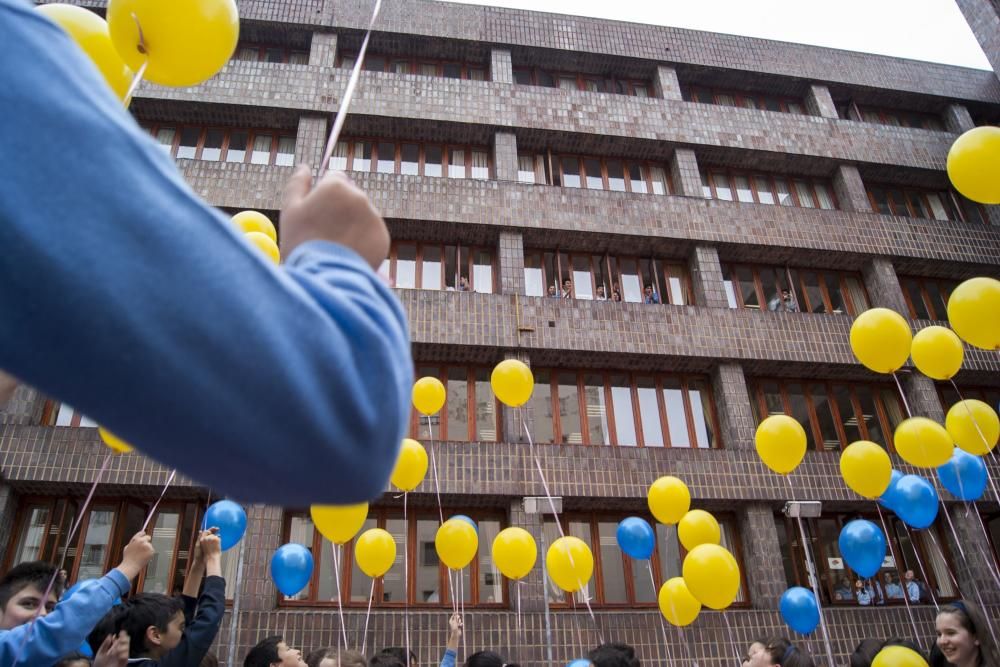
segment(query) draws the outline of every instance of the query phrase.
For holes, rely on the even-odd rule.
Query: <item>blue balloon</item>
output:
[[[469,517],[465,515],[454,515],[449,518],[452,519],[458,519],[464,521],[468,523],[478,532],[478,527],[476,523]]]
[[[986,466],[980,457],[970,454],[959,448],[955,448],[953,455],[947,463],[937,469],[938,476],[942,484],[955,498],[966,501],[974,501],[980,499],[985,492],[988,480],[988,475]]]
[[[895,510],[894,504],[896,499],[895,494],[896,485],[903,476],[903,474],[894,468],[891,472],[891,477],[889,485],[886,490],[878,500],[878,503],[883,507],[894,512]]]
[[[938,494],[933,485],[919,475],[904,475],[896,485],[895,511],[899,518],[912,527],[918,529],[923,529],[932,525],[936,518],[938,510]]]
[[[578,659],[569,663],[566,667],[592,667],[591,661],[587,659]]]
[[[94,654],[92,649],[87,641],[85,639],[78,648],[77,651],[88,658],[93,658]]]
[[[880,528],[870,521],[859,519],[848,522],[843,528],[838,539],[839,549],[844,559],[850,568],[863,578],[871,578],[879,571],[887,553],[887,545],[885,536]]]
[[[206,512],[203,524],[204,529],[215,527],[219,529],[218,535],[221,541],[221,549],[225,551],[236,545],[242,538],[245,533],[247,525],[247,515],[241,506],[231,500],[221,500],[211,505]]]
[[[59,601],[61,602],[69,599],[74,594],[82,589],[99,584],[98,579],[90,578],[77,581],[77,582],[65,591]],[[114,600],[113,605],[119,605],[122,601],[121,597],[118,597]]]
[[[616,538],[621,550],[632,558],[639,560],[649,560],[653,554],[656,540],[654,530],[646,520],[633,516],[622,520],[617,527]]]
[[[813,632],[819,624],[820,620],[819,608],[813,592],[803,587],[792,587],[784,592],[780,600],[780,612],[787,625],[800,634],[807,635]]]
[[[310,581],[314,565],[313,557],[307,548],[299,544],[285,544],[277,549],[271,560],[271,576],[278,589],[286,596],[291,596],[301,591]]]

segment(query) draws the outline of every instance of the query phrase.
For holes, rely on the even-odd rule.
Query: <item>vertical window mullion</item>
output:
[[[576,373],[577,387],[578,408],[581,419],[581,433],[583,445],[590,445],[589,432],[590,432],[589,417],[587,410],[586,395],[584,374],[581,370]]]
[[[690,394],[688,380],[687,376],[682,376],[680,380],[684,409],[687,425],[688,435],[692,448],[697,449],[698,445],[697,434],[694,425],[694,417],[690,399]]]
[[[672,443],[669,426],[669,417],[667,413],[663,387],[662,376],[656,375],[654,378],[654,384],[657,398],[657,402],[661,427],[663,435],[665,448],[672,448]]]

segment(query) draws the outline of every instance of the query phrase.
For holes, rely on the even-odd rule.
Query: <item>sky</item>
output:
[[[536,0],[450,0],[466,4],[497,6],[694,29],[772,39],[895,56],[982,69],[990,69],[987,59],[954,0]]]

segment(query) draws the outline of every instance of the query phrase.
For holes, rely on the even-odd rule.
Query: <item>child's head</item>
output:
[[[367,667],[368,662],[360,652],[348,650],[349,651],[341,651],[333,647],[312,651],[306,659],[307,667]]]
[[[79,652],[74,652],[59,659],[52,667],[91,667],[91,659]]]
[[[404,667],[417,667],[417,657],[412,649],[409,653],[409,659],[407,662],[407,652],[405,648],[401,647],[388,647],[380,650],[372,659],[373,661],[376,657],[383,656],[387,656],[396,660]]]
[[[130,636],[130,658],[159,657],[173,649],[179,644],[182,637],[185,623],[182,600],[155,593],[141,593],[133,596],[121,606],[120,611],[112,610],[117,616],[117,621],[109,634],[115,634],[122,629]]]
[[[271,667],[275,665],[282,667],[306,667],[306,663],[302,659],[301,652],[288,646],[281,636],[272,636],[258,642],[248,653],[244,660],[244,667]]]
[[[57,578],[47,599],[43,602],[44,593],[57,570],[54,565],[40,561],[22,563],[11,569],[0,580],[0,630],[8,630],[28,622],[37,615],[43,616],[53,610],[63,591],[64,582]]]

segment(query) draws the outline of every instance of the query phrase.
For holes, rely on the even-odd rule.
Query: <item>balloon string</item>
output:
[[[404,522],[405,532],[403,541],[404,547],[404,628],[407,656],[410,656],[410,629],[409,606],[409,592],[410,588],[409,584],[408,533],[409,535],[407,512],[408,496],[408,492],[404,492],[403,496]],[[362,653],[364,656],[364,649]]]
[[[904,574],[900,567],[900,563],[896,561],[894,556],[894,562],[899,580],[903,589],[903,597],[904,601],[914,634],[915,641],[920,644],[920,636],[910,602],[909,595],[906,585]],[[886,539],[889,540],[889,533],[885,519],[877,500],[874,503],[879,516]],[[911,537],[910,539],[914,552],[917,553],[917,548]],[[939,608],[936,600],[932,594],[932,600],[937,611]],[[924,581],[929,582],[924,573]],[[920,564],[921,571],[923,574],[923,566]]]
[[[73,541],[96,491],[97,487],[108,468],[115,453],[109,451],[106,456],[72,525],[60,558],[59,565],[53,573],[46,587],[42,600],[31,620],[27,631],[23,640],[15,651],[11,667],[16,665],[33,632],[34,625],[51,594],[59,575],[63,568],[70,547]],[[56,549],[58,549],[59,540],[57,531]]]
[[[742,666],[742,658],[735,644],[734,634],[725,609],[721,610],[721,615],[727,628],[727,632],[733,653],[738,665]]]
[[[460,617],[463,624],[462,639],[462,650],[464,655],[467,655],[466,632],[464,622],[465,618],[464,609],[464,595],[465,591],[464,582],[464,577],[460,569],[456,574],[458,578],[460,614]]]
[[[956,590],[961,594],[961,590],[956,578],[946,560],[942,558],[942,561]],[[974,581],[972,587],[978,602],[981,608],[986,608],[978,587]],[[988,615],[986,616],[987,626],[995,643],[998,641],[993,627],[993,624]],[[943,555],[943,553],[932,530],[927,532],[939,553]],[[972,569],[966,560],[965,564],[967,568]]]
[[[428,435],[429,439],[428,448],[430,452],[432,466],[432,470],[439,513],[440,524],[444,524],[443,512],[441,500],[440,486],[435,453],[435,445],[431,420],[430,415],[426,415],[428,430]]]
[[[897,387],[904,406],[906,412],[908,417],[912,418],[912,413],[906,396],[896,372],[891,373]]]
[[[365,620],[363,634],[363,639],[361,651],[361,655],[366,655],[367,635],[372,604],[372,600],[374,595],[375,578],[372,578],[371,586]],[[407,640],[407,655],[409,655],[409,643]]]
[[[699,667],[697,659],[692,653],[690,647],[684,640],[683,632],[681,626],[674,626],[678,638],[678,642],[684,649],[689,661],[693,667]]]
[[[973,412],[967,403],[957,385],[953,379],[949,379],[952,386],[958,396],[959,400],[966,409],[976,429],[986,448],[988,453],[994,464],[998,464],[994,448],[990,444]],[[1000,495],[994,482],[993,477],[987,465],[986,470],[987,478],[993,491],[997,502],[1000,503]]]
[[[336,582],[338,610],[338,614],[341,628],[341,636],[338,641],[342,640],[342,645],[347,651],[348,643],[343,613],[341,585],[341,555],[340,553],[341,545],[336,545],[331,541],[331,550],[333,555],[334,567],[334,575]]]
[[[321,164],[318,179],[326,173],[331,156],[345,122],[348,109],[352,100],[359,78],[366,54],[371,34],[381,6],[381,0],[376,0],[373,12],[364,38],[337,113],[331,133],[326,146]]]
[[[156,512],[167,491],[176,477],[176,469],[173,469],[170,474],[162,490],[160,495],[151,508],[145,520],[140,532],[145,532]]]
[[[1000,578],[998,578],[998,566],[995,560],[987,556],[981,543],[977,543],[977,548],[986,563],[1000,589]],[[990,539],[984,523],[978,511],[971,502],[966,505],[972,505],[972,512],[976,517],[978,523],[988,544]]]
[[[815,599],[820,620],[820,626],[830,666],[834,665],[833,651],[825,620],[825,616],[821,602],[818,588],[817,569],[812,558],[811,545],[807,538],[804,523],[801,516],[797,516],[797,520],[803,549],[807,560],[808,574],[812,591]]]
[[[662,613],[656,613],[660,621],[662,638],[667,656],[670,665],[674,665],[675,661],[670,648],[667,636],[665,621]],[[647,560],[647,565],[654,596],[656,596],[658,590],[657,583],[654,576],[651,560]]]
[[[148,65],[148,59],[146,59],[134,75],[124,98],[124,106],[127,110],[131,103],[133,96],[140,84],[144,80],[144,75]]]
[[[522,581],[520,580],[515,581],[516,599],[516,625],[518,641],[518,647],[523,646],[526,642],[523,631],[522,623],[521,588]],[[520,655],[520,650],[517,651]]]

